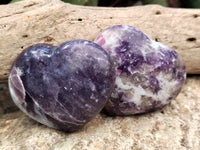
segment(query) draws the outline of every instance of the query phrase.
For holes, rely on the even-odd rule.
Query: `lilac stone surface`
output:
[[[92,42],[81,40],[77,40],[73,41],[67,42],[57,47],[46,44],[37,44],[30,47],[23,51],[16,59],[12,67],[9,78],[9,87],[12,98],[18,107],[29,116],[35,120],[50,127],[69,132],[75,131],[81,128],[97,114],[101,111],[104,106],[114,87],[115,75],[113,64],[110,57],[105,50],[98,45]]]
[[[111,56],[114,62],[116,74],[115,88],[109,100],[104,109],[105,112],[110,115],[131,115],[144,113],[156,110],[162,108],[173,100],[178,94],[180,92],[186,78],[186,74],[185,67],[184,63],[181,57],[172,49],[160,43],[150,39],[150,38],[139,30],[133,27],[124,25],[117,25],[109,28],[100,33],[96,39],[95,42],[104,48]]]

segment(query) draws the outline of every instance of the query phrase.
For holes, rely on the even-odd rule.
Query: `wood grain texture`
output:
[[[172,103],[161,110],[143,115],[122,117],[110,117],[99,114],[81,130],[70,134],[51,129],[34,121],[21,112],[18,112],[0,115],[0,149],[3,150],[199,150],[200,144],[200,116],[199,112],[200,108],[200,76],[196,77],[189,77],[181,92],[176,99],[172,101]]]
[[[183,9],[165,8],[157,5],[120,8],[104,8],[76,6],[64,3],[58,0],[30,0],[12,4],[0,6],[0,81],[7,80],[12,63],[19,53],[25,48],[33,44],[40,43],[47,43],[57,45],[66,41],[76,39],[94,40],[97,35],[104,29],[111,26],[122,24],[136,27],[146,33],[150,37],[175,49],[183,58],[186,64],[187,73],[192,74],[200,74],[200,25],[200,10],[190,9]]]

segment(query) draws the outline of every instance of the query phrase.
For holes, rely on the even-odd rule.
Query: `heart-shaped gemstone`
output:
[[[105,108],[106,112],[111,115],[130,115],[144,113],[155,110],[161,108],[167,104],[178,95],[183,85],[186,78],[186,74],[185,67],[184,63],[180,56],[172,49],[160,43],[150,39],[150,38],[139,30],[133,27],[124,25],[117,25],[109,28],[100,33],[96,39],[95,42],[104,48],[111,56],[114,62],[116,75],[115,88]]]
[[[81,40],[76,40],[74,41],[67,42],[57,47],[46,44],[37,44],[30,47],[23,51],[17,58],[13,64],[9,78],[9,86],[11,95],[14,101],[20,109],[32,118],[43,124],[44,124],[50,127],[70,132],[80,129],[98,113],[99,113],[104,106],[113,89],[115,80],[113,63],[111,61],[110,57],[105,50],[93,42]]]

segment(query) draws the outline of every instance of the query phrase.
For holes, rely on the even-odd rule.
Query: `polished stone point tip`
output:
[[[101,111],[110,95],[114,87],[115,75],[113,64],[110,57],[106,51],[98,45],[92,42],[83,40],[75,40],[64,43],[58,47],[46,44],[37,44],[28,48],[21,53],[14,62],[9,77],[9,88],[13,100],[22,111],[35,120],[50,127],[69,132],[75,131],[81,128]]]
[[[114,62],[116,75],[115,88],[112,93],[111,97],[106,105],[104,110],[107,114],[112,115],[131,115],[144,113],[156,110],[161,108],[170,103],[178,94],[181,90],[186,78],[186,72],[184,63],[181,57],[172,49],[160,43],[150,39],[149,37],[139,30],[133,27],[124,25],[117,25],[109,28],[103,31],[99,34],[95,40],[95,42],[104,48],[109,53],[112,58]]]

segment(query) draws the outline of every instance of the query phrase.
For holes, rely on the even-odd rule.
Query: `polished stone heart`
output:
[[[96,44],[92,42],[81,40],[77,40],[73,41],[67,42],[57,47],[46,44],[37,44],[30,47],[23,51],[17,58],[13,64],[9,78],[9,87],[11,95],[14,101],[20,109],[32,118],[43,124],[44,124],[50,127],[70,132],[78,130],[89,121],[98,113],[99,113],[104,106],[113,88],[114,82],[114,68],[109,56],[106,51]]]
[[[144,113],[156,110],[161,108],[168,104],[177,96],[181,89],[183,85],[186,78],[186,74],[185,67],[184,63],[181,57],[172,49],[160,43],[150,39],[150,38],[139,30],[133,27],[124,25],[119,25],[108,28],[98,35],[95,42],[104,48],[111,56],[115,64],[116,79],[115,84],[115,88],[104,110],[111,115],[130,115]]]

